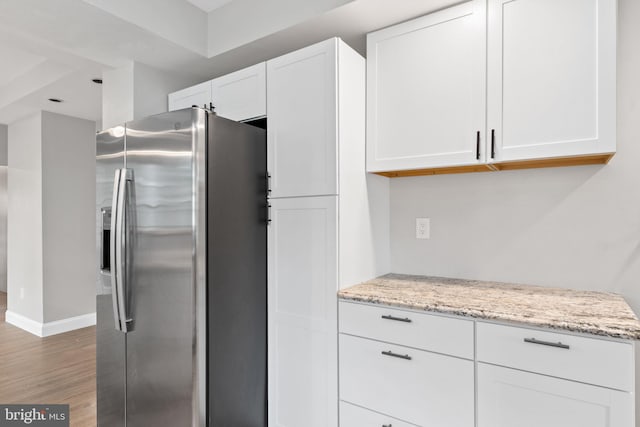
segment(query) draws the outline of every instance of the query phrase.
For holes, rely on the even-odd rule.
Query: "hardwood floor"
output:
[[[5,322],[5,314],[7,303],[7,294],[0,292],[0,404],[70,404],[70,425],[75,427],[96,426],[96,372],[95,368],[96,352],[95,326],[44,338],[37,337]]]

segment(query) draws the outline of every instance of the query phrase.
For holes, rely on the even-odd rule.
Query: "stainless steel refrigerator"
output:
[[[133,121],[97,134],[97,230],[99,245],[97,312],[97,414],[99,427],[128,427],[167,426],[262,427],[266,425],[266,195],[266,135],[263,129],[220,118],[206,109],[190,108]]]

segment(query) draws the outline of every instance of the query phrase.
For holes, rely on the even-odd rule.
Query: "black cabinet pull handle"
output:
[[[381,318],[383,319],[397,321],[409,323],[413,322],[412,321],[410,318],[401,318],[390,315],[382,315]]]
[[[534,338],[526,338],[525,337],[524,342],[529,343],[547,346],[559,348],[564,349],[570,349],[570,346],[562,343],[560,342],[555,343],[555,342],[544,341],[538,340]]]
[[[491,132],[491,158],[494,159],[495,157],[495,129],[492,129]]]
[[[403,355],[395,353],[391,351],[382,351],[381,354],[387,356],[404,359],[407,360],[412,360],[412,357],[408,355]]]
[[[392,427],[392,424],[383,424],[382,427]]]
[[[476,140],[476,160],[480,160],[480,131],[477,131]]]

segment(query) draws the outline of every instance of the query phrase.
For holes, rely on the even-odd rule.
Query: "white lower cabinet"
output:
[[[341,373],[340,390],[341,399],[420,426],[474,427],[474,365],[472,361],[395,345],[377,341],[341,334],[339,342],[340,348],[340,369]]]
[[[340,427],[361,427],[365,426],[378,427],[415,427],[415,425],[403,422],[391,417],[344,402],[340,402]]]
[[[633,427],[633,394],[615,390],[502,367],[478,363],[478,427]]]
[[[336,326],[337,310],[335,296],[338,288],[337,271],[337,196],[271,199],[271,221],[268,232],[268,281],[270,285],[268,289],[269,385],[270,408],[269,413],[269,425],[273,427],[328,427],[337,423]]]
[[[635,345],[632,341],[609,339],[592,335],[564,333],[541,328],[512,326],[465,318],[342,300],[339,304],[339,321],[340,417],[341,427],[396,427],[400,426],[441,427],[635,427]]]

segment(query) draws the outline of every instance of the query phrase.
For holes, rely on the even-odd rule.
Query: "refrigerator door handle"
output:
[[[118,251],[116,245],[116,237],[119,233],[118,210],[119,195],[121,176],[121,169],[116,169],[115,172],[113,192],[110,241],[110,248],[111,270],[112,304],[116,330],[121,330],[121,324],[119,312],[118,282],[119,272],[118,274],[119,265],[117,261]]]
[[[116,268],[116,275],[117,303],[119,315],[120,330],[125,333],[130,329],[128,324],[132,320],[127,318],[127,270],[126,266],[127,252],[127,231],[128,227],[126,214],[127,208],[129,183],[133,182],[133,173],[131,169],[122,168],[120,172],[116,217],[116,221],[117,227],[115,240],[116,254],[115,262]]]

